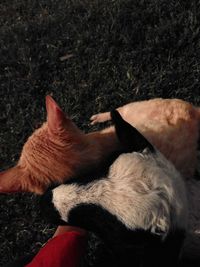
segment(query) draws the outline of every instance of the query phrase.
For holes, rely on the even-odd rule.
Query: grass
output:
[[[200,106],[200,88],[199,84],[200,70],[200,1],[190,0],[134,0],[93,0],[1,0],[0,5],[0,145],[0,168],[3,170],[16,162],[22,147],[27,138],[45,119],[44,97],[48,94],[53,95],[63,108],[73,119],[82,130],[89,131],[96,129],[88,125],[90,116],[94,113],[104,111],[132,101],[161,97],[168,98],[179,97]],[[54,227],[41,221],[37,206],[37,197],[29,194],[18,194],[14,195],[0,195],[0,266],[13,259],[39,249],[53,231]],[[89,267],[95,265],[94,246],[99,246],[95,238],[91,237],[87,258]]]

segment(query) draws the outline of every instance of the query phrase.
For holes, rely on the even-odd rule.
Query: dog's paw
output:
[[[101,123],[107,121],[111,119],[110,114],[110,112],[107,112],[103,113],[96,114],[92,116],[91,115],[90,122],[91,120],[91,125],[98,124],[96,123]]]

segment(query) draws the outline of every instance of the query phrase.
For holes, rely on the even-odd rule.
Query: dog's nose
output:
[[[49,222],[59,225],[65,225],[67,224],[63,221],[62,220],[60,215],[58,211],[54,205],[53,202],[53,194],[52,190],[48,190],[45,194],[41,196],[40,201],[40,207],[42,216]]]

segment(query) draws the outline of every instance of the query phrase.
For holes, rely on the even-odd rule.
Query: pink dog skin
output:
[[[76,126],[63,112],[56,102],[48,95],[46,99],[47,121],[29,137],[23,147],[19,161],[14,167],[0,173],[0,192],[4,193],[21,192],[33,192],[41,195],[51,184],[55,183],[60,184],[83,171],[100,165],[102,161],[114,151],[120,148],[116,137],[114,127],[110,127],[103,130],[85,134],[80,130]],[[197,151],[200,128],[200,109],[195,107],[187,102],[177,99],[155,99],[151,100],[131,103],[117,109],[124,119],[134,126],[155,146],[172,162],[185,178],[192,178],[197,164]],[[110,119],[110,115],[108,111],[107,113],[98,114],[91,117],[92,124]]]

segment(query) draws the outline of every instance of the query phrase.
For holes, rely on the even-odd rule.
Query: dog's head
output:
[[[41,193],[45,191],[47,187],[54,183],[61,183],[65,180],[74,175],[75,169],[80,162],[85,162],[83,152],[87,145],[86,135],[80,131],[72,121],[64,113],[54,100],[48,95],[46,99],[47,121],[29,137],[22,150],[20,158],[16,166],[0,173],[0,192],[8,193],[13,192],[28,191],[37,193]]]

